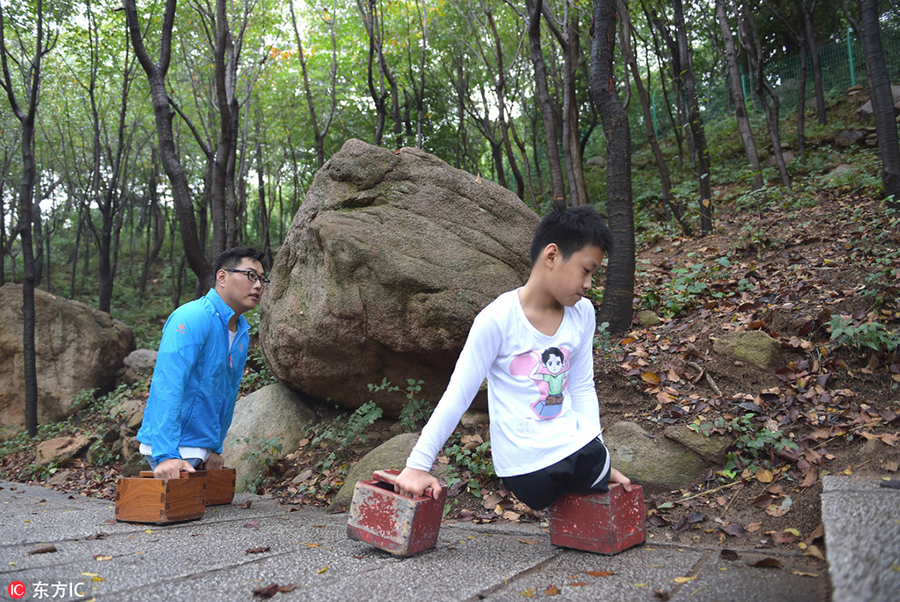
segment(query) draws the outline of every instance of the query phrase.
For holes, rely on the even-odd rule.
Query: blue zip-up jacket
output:
[[[181,306],[170,315],[164,327],[142,425],[137,435],[138,440],[151,446],[154,461],[158,463],[171,458],[180,458],[179,446],[206,448],[221,454],[224,439],[231,422],[247,355],[249,340],[249,325],[243,316],[238,317],[236,334],[232,347],[228,348],[228,323],[234,313],[213,288],[206,296]]]

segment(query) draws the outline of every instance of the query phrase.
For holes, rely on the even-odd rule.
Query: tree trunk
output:
[[[534,69],[536,93],[543,121],[545,137],[545,145],[550,173],[554,208],[560,209],[566,206],[566,197],[565,184],[563,179],[559,153],[559,140],[556,127],[555,112],[549,90],[546,64],[543,57],[540,34],[540,26],[543,0],[526,0],[526,7],[528,11],[528,31],[531,54],[531,59]]]
[[[574,12],[569,11],[570,0],[564,0],[564,21],[565,31],[562,43],[564,60],[563,67],[563,148],[572,206],[589,203],[584,175],[579,129],[575,83],[576,68],[579,60],[580,47],[577,18]]]
[[[631,183],[631,140],[627,115],[615,89],[613,75],[613,61],[615,50],[616,20],[616,0],[593,0],[593,18],[589,88],[592,100],[601,117],[607,144],[607,205],[610,228],[614,236],[615,248],[608,261],[607,279],[599,321],[608,323],[611,332],[622,333],[630,327],[633,315],[635,257],[634,224]]]
[[[882,167],[882,179],[885,196],[891,206],[900,209],[900,150],[892,92],[885,61],[880,32],[878,4],[877,0],[859,0],[861,34],[866,62],[869,89],[875,118],[878,149]]]
[[[24,88],[26,92],[25,106],[20,105],[15,93],[7,56],[12,54],[6,43],[4,9],[0,4],[0,63],[2,67],[3,84],[12,112],[21,124],[21,134],[22,178],[19,188],[19,236],[21,240],[24,270],[22,311],[23,319],[23,365],[25,392],[25,405],[24,414],[26,430],[31,437],[36,436],[38,423],[38,391],[36,371],[35,316],[34,293],[36,284],[34,251],[32,233],[36,164],[34,152],[34,133],[41,78],[42,58],[55,46],[56,36],[45,42],[43,0],[37,0],[35,17],[36,21],[34,55],[30,57],[19,57],[19,64],[27,62],[30,66],[29,70],[22,71]],[[21,34],[17,30],[16,37]]]
[[[803,0],[801,4],[803,24],[806,30],[806,36],[812,65],[815,88],[817,115],[819,125],[827,125],[827,115],[824,97],[823,80],[821,66],[818,55],[813,18],[813,13],[819,0],[812,0],[811,5],[807,0]]]
[[[692,137],[696,163],[696,173],[699,181],[700,195],[700,206],[701,228],[704,235],[712,233],[711,187],[710,182],[710,159],[705,136],[705,131],[700,112],[693,69],[691,48],[688,43],[682,0],[674,0],[675,25],[678,39],[679,59],[687,103],[687,119]]]
[[[618,0],[618,8],[619,20],[622,28],[621,45],[624,58],[632,72],[642,109],[646,134],[654,155],[660,177],[662,192],[662,203],[675,218],[685,236],[692,236],[692,231],[683,216],[680,206],[675,203],[673,198],[671,177],[653,128],[653,122],[648,95],[644,87],[636,57],[631,44],[631,29],[630,16],[623,0]]]
[[[761,189],[764,185],[757,148],[754,140],[743,93],[743,89],[733,34],[726,14],[724,0],[716,0],[715,6],[716,14],[721,32],[723,37],[725,60],[727,66],[734,102],[734,110],[742,142],[751,172],[753,190]]]
[[[774,89],[765,78],[761,42],[756,22],[751,10],[749,3],[742,3],[737,14],[738,25],[742,33],[741,42],[747,53],[756,82],[755,91],[764,111],[772,145],[774,158],[783,184],[786,188],[791,189],[791,181],[786,166],[781,146],[780,135],[779,99]]]
[[[171,38],[177,0],[166,0],[159,46],[159,63],[153,63],[144,45],[136,8],[136,0],[123,0],[132,45],[148,79],[159,145],[160,159],[171,184],[172,195],[187,263],[200,282],[206,285],[212,284],[212,273],[199,238],[193,208],[191,191],[176,150],[172,121],[173,114],[169,106],[165,80],[171,56]]]
[[[163,218],[158,201],[158,161],[155,147],[151,152],[151,175],[149,185],[149,202],[147,222],[146,249],[139,288],[139,301],[143,301],[150,270],[150,266],[154,263],[160,252],[164,242],[165,232]],[[151,238],[153,243],[151,248]]]

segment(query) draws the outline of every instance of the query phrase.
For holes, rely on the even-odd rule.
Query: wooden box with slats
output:
[[[207,486],[207,471],[198,471],[193,473],[183,472],[178,479],[155,479],[152,471],[143,471],[139,477],[122,477],[118,478],[115,511],[116,521],[162,524],[199,519],[205,514]]]
[[[234,468],[224,468],[220,469],[206,469],[207,477],[206,502],[207,506],[226,504],[230,504],[234,498],[236,478],[236,472]]]

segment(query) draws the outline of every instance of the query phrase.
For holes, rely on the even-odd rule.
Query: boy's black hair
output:
[[[543,363],[546,364],[552,356],[556,356],[560,358],[564,363],[565,357],[562,351],[556,347],[552,347],[547,349],[542,353],[541,358]]]
[[[213,273],[217,273],[220,269],[233,268],[239,264],[243,258],[248,258],[261,262],[265,271],[265,257],[264,253],[248,246],[238,246],[226,250],[217,256],[215,261]]]
[[[601,248],[607,256],[613,251],[613,238],[608,226],[592,205],[580,205],[554,211],[546,215],[539,224],[535,232],[530,251],[532,266],[534,266],[544,248],[554,242],[560,250],[563,260],[568,260],[572,255],[588,245],[594,245]]]

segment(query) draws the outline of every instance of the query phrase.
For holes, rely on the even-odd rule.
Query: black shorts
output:
[[[546,508],[557,498],[571,492],[579,493],[596,492],[600,493],[608,491],[609,469],[608,451],[599,436],[568,457],[552,465],[534,472],[516,476],[501,478],[504,484],[519,500],[535,510]]]

